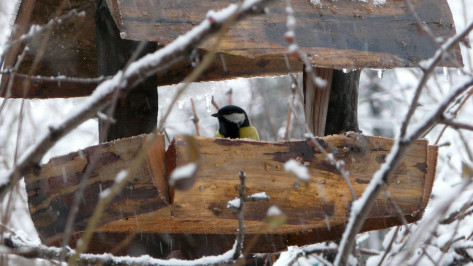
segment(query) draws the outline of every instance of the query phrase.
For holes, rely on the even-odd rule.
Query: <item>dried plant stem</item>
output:
[[[394,229],[395,230],[391,239],[380,261],[379,260],[378,266],[381,266],[383,262],[387,256],[390,251],[391,251],[393,244],[397,237],[397,235],[399,231],[400,227],[399,226]]]
[[[246,184],[246,174],[242,171],[240,171],[239,174],[240,183],[238,186],[238,191],[240,202],[240,206],[239,206],[237,211],[238,219],[238,226],[239,224],[238,232],[236,240],[236,245],[235,252],[233,256],[233,260],[237,260],[241,257],[243,249],[244,237],[244,230],[245,228],[244,223],[244,219],[245,203],[247,199]]]
[[[221,108],[219,106],[215,101],[214,97],[212,95],[211,104],[217,109],[215,110],[219,110]]]
[[[191,104],[193,116],[191,119],[193,121],[196,132],[196,136],[200,136],[199,125],[199,119],[196,112],[194,102],[192,98],[190,99],[191,103]]]

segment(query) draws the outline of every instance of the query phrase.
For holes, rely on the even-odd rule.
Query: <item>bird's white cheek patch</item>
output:
[[[234,123],[240,125],[244,122],[245,118],[245,115],[240,113],[233,113],[229,115],[224,115],[223,117],[229,121]]]

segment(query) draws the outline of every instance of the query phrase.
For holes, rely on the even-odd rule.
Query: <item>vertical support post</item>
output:
[[[306,122],[308,126],[312,131],[315,136],[322,136],[342,133],[348,131],[354,131],[359,132],[357,119],[358,87],[361,70],[355,70],[348,73],[338,70],[314,67],[313,70],[316,76],[323,79],[327,82],[325,87],[317,86],[305,71],[303,73],[304,95],[304,99]]]
[[[328,108],[325,129],[325,135],[339,134],[344,132],[351,131],[360,132],[358,125],[357,113],[358,101],[358,89],[361,70],[355,70],[345,73],[340,70],[333,70],[332,86]]]
[[[313,67],[313,69],[315,76],[326,81],[325,86],[318,86],[306,71],[303,71],[303,82],[304,100],[306,123],[315,136],[324,136],[327,112],[332,84],[332,79],[333,69]]]
[[[108,126],[108,121],[99,120],[99,134],[100,142],[109,141],[120,138],[128,137],[151,132],[155,127],[157,123],[158,102],[157,85],[157,76],[151,76],[145,80],[140,84],[123,99],[119,99],[116,105],[113,116],[115,123]],[[141,46],[139,41],[124,40],[120,37],[120,33],[112,16],[105,0],[96,0],[96,11],[97,55],[98,75],[112,75],[125,66],[137,49],[140,49],[138,57],[156,51],[157,43],[147,43]]]

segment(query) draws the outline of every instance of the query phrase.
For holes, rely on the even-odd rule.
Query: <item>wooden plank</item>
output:
[[[310,55],[314,65],[338,69],[347,68],[387,68],[417,66],[419,60],[431,57],[435,49],[435,45],[427,35],[418,33],[416,24],[404,6],[403,1],[389,0],[383,5],[375,5],[362,1],[350,1],[342,2],[323,0],[321,7],[311,5],[309,0],[292,1],[296,13],[297,25],[296,40],[303,51]],[[270,15],[252,18],[237,25],[223,41],[219,49],[220,54],[207,72],[201,77],[199,81],[218,80],[239,77],[270,76],[300,71],[302,64],[296,59],[289,57],[289,68],[286,62],[287,45],[284,40],[285,24],[284,1],[280,1],[269,8]],[[219,8],[237,0],[218,1],[166,0],[141,0],[129,1],[107,0],[112,7],[115,21],[126,39],[158,41],[161,46],[166,44],[204,19],[207,10]],[[86,17],[81,20],[73,20],[54,28],[44,56],[38,67],[38,71],[33,75],[54,76],[61,75],[80,78],[96,77],[96,46],[94,22],[94,0],[70,0],[64,12],[68,12],[72,8],[86,11]],[[418,0],[412,2],[420,16],[437,36],[452,36],[455,32],[452,18],[446,0]],[[72,82],[38,81],[32,83],[26,98],[76,97],[89,95],[97,85],[96,83],[79,84]],[[158,85],[177,84],[194,68],[189,61],[185,60],[169,70],[158,74]],[[61,0],[36,0],[31,21],[28,25],[46,23],[52,16]],[[31,49],[20,66],[20,73],[27,73],[37,52],[38,44],[44,36],[40,36],[30,42]],[[440,66],[457,67],[463,63],[458,45],[452,52],[453,61],[442,62]],[[14,79],[12,98],[23,98],[23,76]],[[0,95],[5,97],[8,75],[3,75]],[[5,67],[11,66],[22,49],[7,56],[11,59]],[[200,47],[199,54],[203,55],[209,47],[209,42]],[[26,23],[18,16],[16,22]],[[24,12],[22,4],[19,14]]]
[[[303,86],[304,98],[305,120],[309,129],[313,132],[314,136],[324,136],[326,122],[327,112],[329,105],[329,100],[331,95],[332,85],[332,78],[334,69],[324,68],[314,68],[313,71],[314,75],[326,82],[326,86],[320,86],[316,85],[309,74],[309,77],[305,71],[303,73]]]
[[[343,224],[347,221],[351,199],[346,183],[335,168],[325,161],[324,155],[312,144],[306,141],[266,144],[259,142],[198,138],[201,159],[195,186],[187,191],[177,191],[171,201],[173,205],[172,217],[186,220],[186,227],[176,228],[175,224],[162,225],[168,228],[169,232],[190,233],[212,233],[233,234],[237,224],[234,213],[226,207],[227,202],[236,197],[237,173],[242,170],[247,173],[248,194],[266,192],[271,198],[270,202],[248,203],[245,212],[246,232],[250,234],[292,233],[314,229],[325,229],[328,222],[332,225]],[[319,139],[322,146],[329,151],[333,151],[336,158],[344,160],[357,197],[361,195],[375,171],[380,167],[392,144],[392,140],[351,133],[346,135],[335,135]],[[389,181],[389,191],[405,215],[417,215],[423,211],[427,160],[427,141],[419,140],[409,151],[395,175]],[[301,185],[300,189],[294,189],[295,177],[283,170],[285,161],[296,158],[308,165],[312,180],[307,186]],[[272,205],[277,205],[288,217],[287,224],[276,230],[271,229],[264,221],[267,209]],[[384,196],[380,196],[375,207],[368,218],[383,218],[397,216]],[[175,157],[177,167],[186,164],[185,143],[182,138],[175,138],[175,156],[170,148],[166,155],[169,162]]]
[[[110,206],[104,216],[91,244],[89,252],[111,251],[115,245],[108,245],[124,240],[129,234],[151,239],[154,247],[170,241],[175,245],[195,247],[195,252],[188,257],[220,253],[229,249],[233,243],[238,223],[235,213],[226,208],[227,202],[237,196],[238,174],[240,170],[246,171],[248,194],[266,192],[271,198],[266,202],[248,202],[245,209],[246,242],[247,252],[273,252],[283,250],[289,245],[312,243],[340,238],[348,218],[351,199],[346,183],[335,168],[325,161],[324,155],[309,141],[269,142],[191,137],[198,147],[199,167],[193,187],[185,191],[178,191],[169,199],[166,179],[175,167],[184,165],[191,160],[186,137],[176,137],[164,157],[163,138],[150,152],[141,169],[134,173],[135,179]],[[94,208],[100,190],[110,186],[117,172],[126,167],[144,142],[145,136],[138,136],[88,148],[79,152],[54,158],[43,167],[39,178],[32,175],[26,176],[26,185],[32,217],[43,241],[52,244],[60,244],[64,223],[71,205],[71,199],[83,174],[90,171],[90,177],[83,202],[73,230],[75,237],[69,244],[73,246],[83,230]],[[435,171],[436,148],[428,148],[426,140],[419,140],[411,147],[396,173],[389,181],[388,190],[409,222],[417,221],[422,215],[430,196]],[[328,151],[333,152],[336,158],[344,161],[356,194],[360,196],[389,151],[393,140],[351,133],[318,138],[318,142]],[[401,224],[394,207],[381,195],[371,213],[363,230],[373,230]],[[284,163],[290,159],[296,159],[308,166],[312,181],[297,188],[295,175],[284,171]],[[265,221],[267,208],[276,204],[288,217],[287,223],[277,228],[271,228]],[[94,152],[98,152],[95,165],[89,166]],[[169,251],[161,251],[157,256],[167,256]],[[141,244],[132,239],[130,247]],[[205,240],[207,245],[198,244]]]
[[[369,1],[341,1],[321,0],[319,5],[314,5],[310,1],[300,0],[292,2],[297,22],[295,42],[301,47],[302,51],[312,56],[312,63],[320,67],[340,69],[345,68],[355,69],[364,68],[386,68],[417,66],[419,61],[433,56],[437,46],[427,34],[419,34],[415,20],[405,5],[403,1],[389,0],[384,4],[374,4]],[[126,38],[138,40],[152,40],[163,44],[167,44],[205,18],[208,10],[212,9],[216,10],[224,7],[231,3],[238,3],[237,0],[216,1],[170,0],[139,0],[133,1],[111,0],[119,7],[122,24],[120,30],[126,33]],[[276,1],[269,8],[268,16],[253,17],[239,23],[228,32],[219,49],[227,53],[249,57],[268,55],[284,55],[287,51],[287,44],[284,39],[284,35],[287,30],[285,9],[286,1]],[[432,30],[435,35],[444,37],[454,35],[455,31],[451,14],[446,0],[418,0],[412,2],[415,10],[419,16]],[[459,46],[454,51],[454,63],[462,64]],[[208,50],[212,44],[211,40],[201,47]],[[452,66],[451,62],[443,63]]]
[[[99,120],[99,142],[105,142],[138,135],[152,133],[157,124],[158,108],[158,98],[157,85],[158,81],[156,76],[150,76],[142,81],[122,99],[118,100],[113,107],[113,112],[112,116],[116,123],[110,123],[110,121]],[[139,58],[156,51],[156,43],[150,42],[143,43],[139,41],[126,40],[122,39],[110,12],[109,8],[104,0],[97,0],[96,20],[97,52],[98,75],[103,76],[111,76],[126,66],[138,48],[140,50],[137,56]],[[103,112],[109,114],[111,106],[103,110]]]
[[[47,164],[43,165],[39,177],[32,174],[25,177],[30,213],[41,238],[46,243],[61,238],[72,205],[74,201],[74,196],[82,179],[88,174],[87,186],[85,190],[79,207],[79,211],[74,223],[73,231],[82,231],[86,226],[89,218],[92,214],[98,201],[100,192],[113,185],[114,179],[118,172],[128,167],[141,148],[146,139],[146,134],[118,141],[90,147],[86,149],[66,155],[53,158]],[[133,177],[125,188],[109,205],[101,220],[101,224],[120,219],[128,219],[137,215],[159,209],[170,215],[170,211],[168,207],[167,183],[158,180],[164,178],[164,136],[159,136],[142,167],[133,173]]]

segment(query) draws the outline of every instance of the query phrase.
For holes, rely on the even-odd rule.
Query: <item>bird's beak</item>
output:
[[[215,113],[210,116],[217,117],[218,117],[218,113]]]

